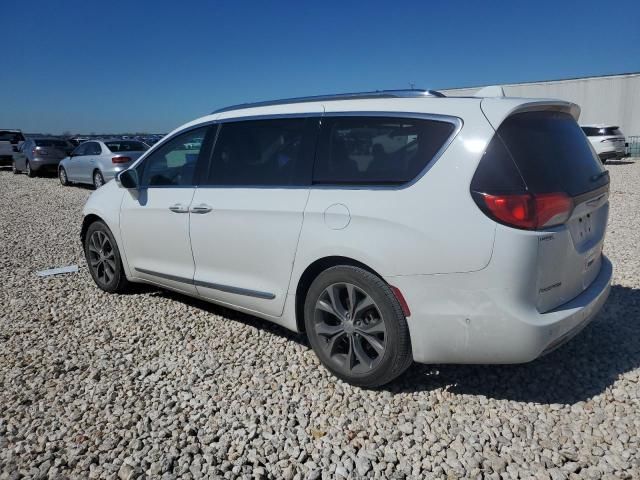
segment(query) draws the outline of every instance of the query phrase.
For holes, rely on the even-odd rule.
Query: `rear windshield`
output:
[[[18,132],[4,131],[0,130],[0,141],[8,141],[12,143],[17,143],[23,141],[24,141],[24,137],[22,133]]]
[[[148,146],[141,142],[135,141],[122,140],[120,141],[109,141],[105,142],[106,146],[108,147],[111,152],[117,152],[140,151],[146,151],[148,148]]]
[[[623,135],[619,127],[582,127],[582,129],[587,136],[621,136]]]
[[[67,142],[63,140],[49,139],[36,139],[35,142],[36,146],[43,147],[69,148],[70,146]]]
[[[580,128],[571,115],[561,112],[540,111],[515,114],[506,119],[499,127],[497,133],[509,151],[528,189],[535,193],[565,192],[572,197],[606,185],[609,181],[608,176],[600,174],[605,170]]]

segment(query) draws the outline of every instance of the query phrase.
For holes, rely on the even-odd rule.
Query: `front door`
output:
[[[196,267],[194,279],[199,294],[208,299],[276,317],[282,315],[303,218],[304,209],[308,198],[318,119],[309,117],[282,119],[235,121],[221,124],[208,173],[195,192],[191,206],[191,241]]]
[[[178,135],[149,154],[135,169],[141,186],[138,190],[130,190],[125,194],[120,213],[120,223],[127,260],[134,278],[147,281],[189,294],[197,294],[193,282],[194,264],[189,237],[189,210],[196,188],[196,166],[201,153],[205,155],[202,144],[209,127],[200,127]]]

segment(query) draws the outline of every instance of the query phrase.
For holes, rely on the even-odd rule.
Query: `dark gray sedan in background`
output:
[[[68,141],[57,138],[37,137],[32,137],[26,139],[19,148],[13,155],[13,160],[12,167],[14,173],[25,172],[30,178],[41,172],[56,172],[60,161],[68,155],[72,151],[73,147]]]
[[[126,169],[150,147],[144,143],[134,140],[108,139],[106,140],[93,140],[85,142],[76,147],[70,155],[62,160],[58,168],[58,175],[62,185],[67,185],[71,183],[93,184],[97,189],[108,181],[114,178],[117,173]]]

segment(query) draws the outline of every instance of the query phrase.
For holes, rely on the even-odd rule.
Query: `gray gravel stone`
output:
[[[108,295],[96,289],[88,273],[79,241],[81,210],[91,190],[74,187],[62,188],[54,177],[29,179],[0,170],[0,206],[0,224],[0,462],[0,478],[207,478],[281,478],[287,480],[310,478],[519,478],[553,479],[640,478],[640,347],[640,164],[611,163],[608,167],[611,175],[610,216],[605,251],[616,266],[611,296],[603,311],[579,336],[558,350],[529,364],[505,366],[414,366],[392,385],[372,392],[341,383],[325,371],[303,338],[258,319],[151,288],[141,288],[127,295]],[[42,279],[34,277],[37,270],[70,264],[81,266],[77,274]]]

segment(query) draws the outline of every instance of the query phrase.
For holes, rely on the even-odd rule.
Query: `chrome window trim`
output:
[[[410,187],[419,181],[437,161],[448,148],[456,137],[464,125],[464,121],[460,117],[444,114],[399,111],[358,111],[320,112],[282,113],[231,117],[206,121],[186,128],[166,137],[151,147],[148,151],[128,168],[135,168],[157,149],[178,136],[193,130],[217,124],[242,121],[253,121],[277,119],[318,117],[321,122],[324,118],[333,117],[367,117],[407,118],[449,122],[454,125],[454,129],[448,139],[413,180],[402,184],[390,185],[362,184],[318,184],[290,186],[282,185],[243,185],[239,186],[221,185],[199,185],[163,186],[141,187],[142,188],[198,188],[237,189],[241,188],[254,189],[330,189],[353,190],[401,190]],[[212,155],[215,148],[219,133],[218,129],[212,149]],[[211,157],[207,166],[207,174],[211,165]]]
[[[213,289],[224,292],[270,300],[275,299],[276,295],[272,293],[232,286],[208,282],[192,279],[182,277],[153,271],[137,267],[134,267],[134,270],[140,273],[161,278],[172,281]]]

